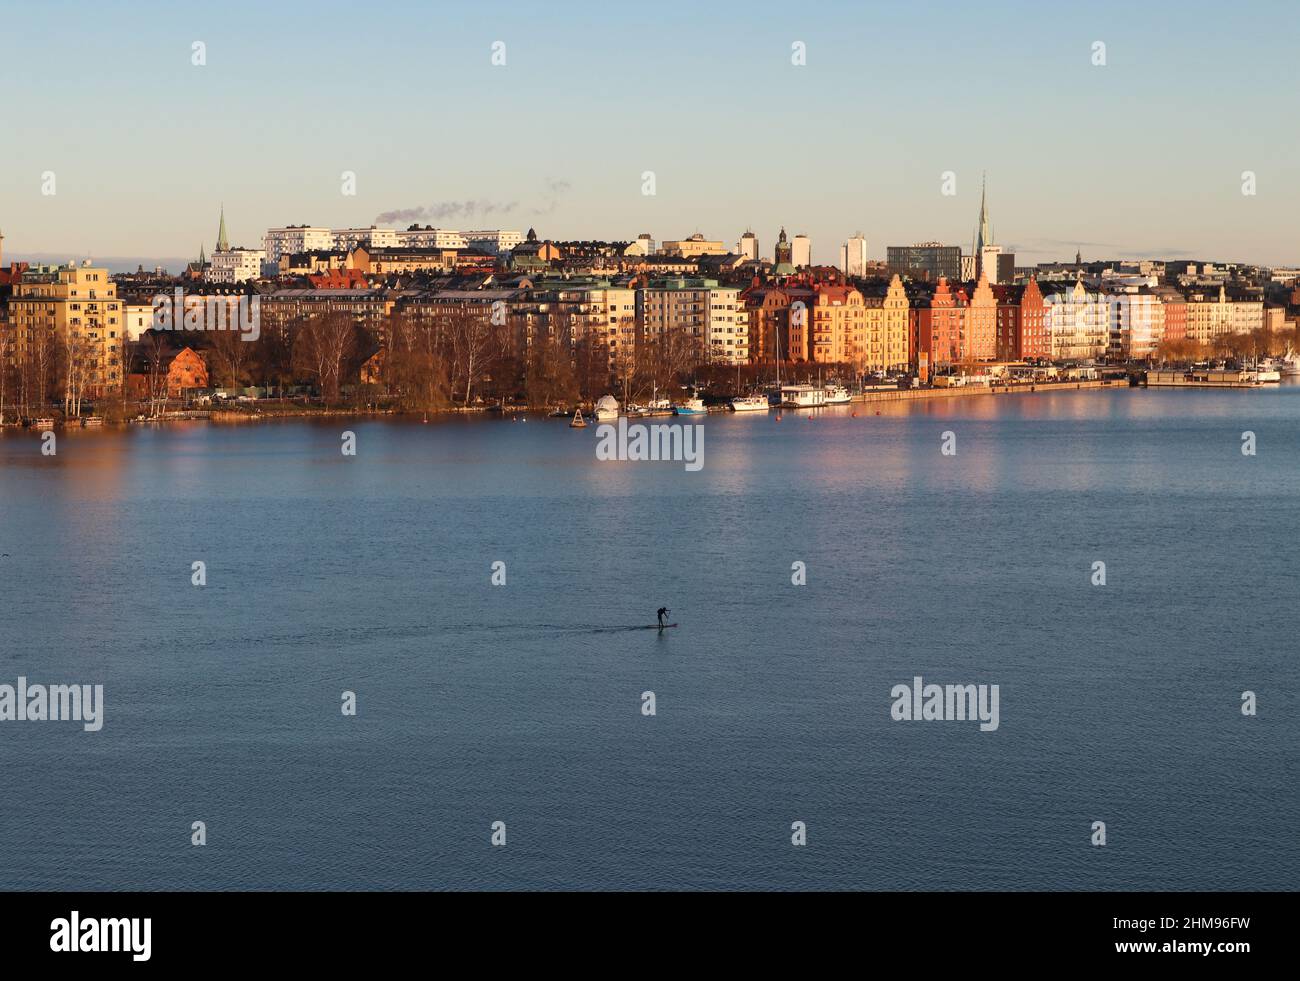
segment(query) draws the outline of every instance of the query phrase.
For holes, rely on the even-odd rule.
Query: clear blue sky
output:
[[[996,239],[1027,259],[1147,255],[1299,263],[1300,158],[1294,108],[1300,94],[1299,5],[1286,2],[1128,4],[756,2],[421,2],[113,3],[52,1],[6,5],[0,39],[0,223],[7,255],[175,257],[212,247],[222,201],[234,244],[257,245],[267,225],[367,225],[384,212],[424,207],[428,223],[450,227],[535,227],[544,238],[678,238],[697,231],[732,244],[751,225],[769,256],[779,226],[812,236],[816,260],[832,262],[843,239],[860,228],[874,258],[887,246],[931,239],[968,246],[978,210],[980,172],[986,169]],[[957,196],[939,194],[941,172],[957,172]],[[344,170],[357,173],[357,196],[339,193]],[[191,66],[191,43],[207,44],[207,65]],[[1244,170],[1257,173],[1257,196],[1240,193]],[[1091,65],[1092,43],[1107,43],[1107,66]],[[56,173],[57,195],[40,195],[43,171]],[[507,65],[491,65],[491,44],[505,41]],[[790,64],[794,41],[806,42],[807,65]],[[657,195],[640,193],[644,170],[656,173]]]

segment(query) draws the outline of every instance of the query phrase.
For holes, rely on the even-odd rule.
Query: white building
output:
[[[232,248],[233,249],[213,251],[211,259],[211,268],[207,276],[208,282],[234,284],[261,277],[263,263],[268,258],[265,250],[258,249]]]
[[[758,261],[760,248],[757,236],[751,230],[747,230],[742,235],[737,245],[737,252],[745,261]]]
[[[133,343],[139,341],[142,334],[153,326],[153,310],[151,304],[139,304],[123,303],[124,335],[127,341]]]
[[[461,233],[455,230],[413,226],[405,230],[395,232],[398,248],[464,249],[468,246]]]
[[[372,225],[367,228],[349,228],[332,230],[332,248],[337,251],[350,251],[359,245],[366,244],[373,248],[392,248],[398,246],[397,232],[392,229],[382,229]]]
[[[1105,294],[1110,313],[1110,340],[1108,352],[1111,356],[1136,359],[1142,359],[1151,355],[1163,337],[1165,320],[1164,305],[1157,294],[1133,290]]]
[[[514,230],[478,230],[462,232],[462,237],[469,247],[495,253],[499,255],[507,253],[525,240],[523,234]]]
[[[979,252],[974,274],[975,279],[982,272],[990,285],[996,285],[1000,282],[998,276],[999,258],[1004,252],[1001,245],[988,244],[982,247]]]
[[[794,236],[791,242],[792,252],[792,263],[796,269],[811,266],[811,242],[808,236],[800,234]]]
[[[1105,355],[1110,345],[1110,325],[1111,317],[1107,298],[1084,287],[1080,281],[1072,284],[1053,284],[1044,288],[1044,327],[1051,340],[1051,355],[1054,360],[1083,360],[1099,358]]]
[[[864,277],[866,273],[867,261],[867,245],[866,240],[862,233],[858,232],[853,236],[841,247],[840,256],[840,268],[847,277]]]
[[[332,249],[334,240],[332,229],[302,225],[268,229],[263,240],[264,251],[267,263],[278,263],[281,255]]]
[[[708,356],[711,363],[731,365],[748,363],[749,358],[748,322],[744,315],[738,288],[715,287],[708,291]]]

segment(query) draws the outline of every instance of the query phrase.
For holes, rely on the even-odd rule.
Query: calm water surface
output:
[[[468,888],[1289,889],[1300,883],[1296,587],[1300,480],[1300,386],[1253,392],[1112,391],[962,399],[806,415],[707,418],[704,467],[595,461],[596,430],[572,431],[561,420],[204,424],[60,434],[56,458],[41,457],[36,436],[9,431],[0,442],[0,681],[104,683],[105,727],[92,735],[74,723],[0,724],[0,889]],[[891,721],[889,689],[918,675],[930,682],[999,684],[1001,727]],[[671,606],[677,631],[617,629],[652,622],[658,606]],[[507,848],[489,847],[490,824],[507,822]],[[790,847],[793,820],[807,822],[808,847]],[[341,716],[341,691],[357,692],[359,716]],[[1092,821],[1107,822],[1108,846],[1090,847]],[[341,430],[356,431],[358,456],[340,455]],[[1258,717],[1240,714],[1242,691],[1258,692]],[[193,821],[207,822],[207,847],[189,845]],[[207,587],[190,585],[192,561],[207,562]],[[939,454],[943,431],[957,434],[957,457]],[[490,585],[492,562],[507,563],[507,586]],[[1090,585],[1092,562],[1106,562],[1108,585]],[[807,586],[791,586],[792,562],[807,563]],[[645,690],[657,693],[657,717],[640,715]],[[1258,456],[1240,453],[1242,431],[1256,433]]]

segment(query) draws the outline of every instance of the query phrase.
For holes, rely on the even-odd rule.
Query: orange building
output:
[[[911,336],[909,359],[912,364],[917,364],[919,356],[925,354],[931,369],[961,361],[965,355],[965,325],[966,309],[964,297],[950,290],[946,277],[941,276],[931,292],[927,289],[919,292],[910,304]]]
[[[205,361],[191,348],[187,346],[179,349],[164,349],[159,356],[158,393],[165,387],[167,398],[180,398],[197,389],[206,389],[209,385],[209,373]],[[154,353],[148,345],[141,345],[136,349],[132,372],[128,379],[128,396],[136,400],[150,398],[152,380],[155,376],[153,365]]]

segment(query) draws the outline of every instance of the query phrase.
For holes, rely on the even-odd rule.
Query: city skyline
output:
[[[220,13],[153,8],[166,17],[105,18],[87,3],[71,2],[56,23],[32,7],[10,11],[4,56],[13,140],[0,179],[0,225],[11,258],[176,261],[213,248],[211,214],[224,202],[234,244],[256,247],[265,228],[292,224],[536,228],[546,239],[683,238],[697,231],[729,243],[754,227],[766,254],[779,228],[811,238],[814,263],[835,264],[841,244],[860,229],[874,261],[891,245],[933,240],[966,246],[985,174],[999,243],[1028,263],[1074,257],[1197,259],[1289,266],[1300,262],[1290,226],[1300,195],[1288,178],[1295,145],[1267,92],[1293,91],[1300,76],[1284,40],[1297,15],[1282,4],[1262,4],[1255,20],[1216,17],[1213,44],[1203,40],[1208,5],[1180,6],[1177,16],[1107,4],[1061,27],[1019,3],[928,10],[826,3],[790,9],[771,4],[691,9],[689,23],[662,10],[583,6],[581,16],[522,22],[514,2],[454,8],[390,4],[385,23],[345,35],[294,5],[268,10],[237,2]],[[340,193],[343,172],[355,174],[356,196]],[[955,174],[955,195],[940,193],[946,172]],[[1255,195],[1241,193],[1247,171],[1255,176]],[[46,173],[56,177],[56,193],[41,194]],[[194,43],[203,43],[204,64],[192,65]],[[645,172],[654,172],[654,195],[643,194]],[[1105,65],[1094,64],[1096,42],[1105,44]]]

